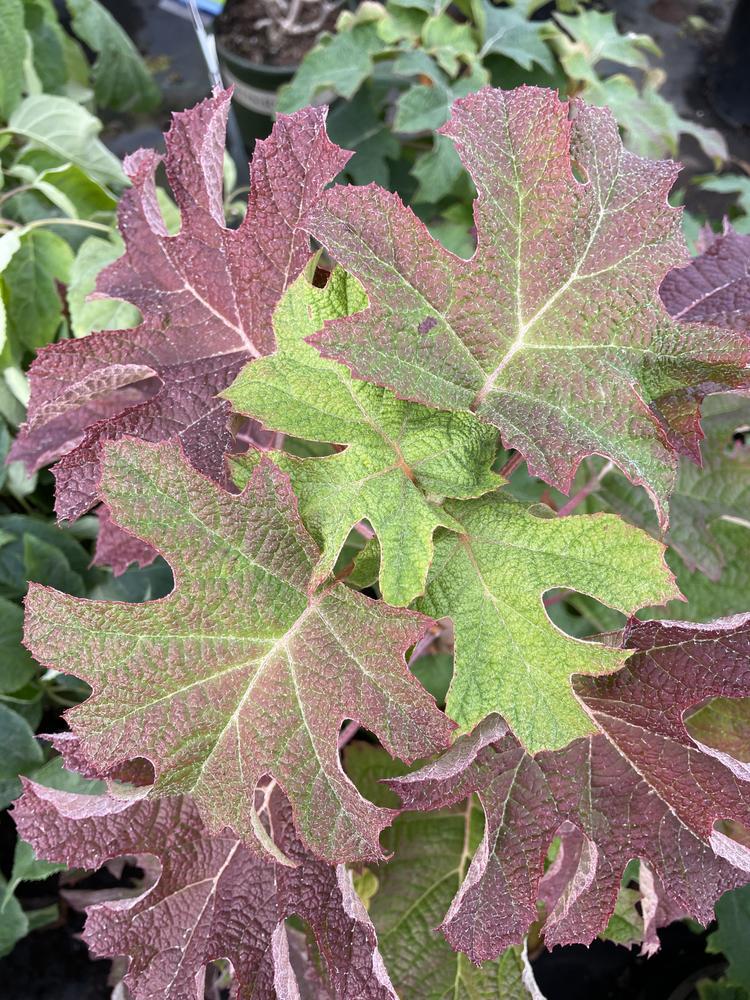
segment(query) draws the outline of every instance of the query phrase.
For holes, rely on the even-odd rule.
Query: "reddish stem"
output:
[[[500,475],[507,480],[512,474],[524,461],[523,455],[519,452],[515,452],[500,470]]]
[[[359,723],[350,721],[341,732],[338,739],[338,749],[340,750],[352,740],[360,728]]]
[[[558,516],[561,517],[568,515],[584,501],[591,493],[596,491],[603,479],[614,467],[613,462],[607,462],[602,468],[597,475],[592,478],[558,510]]]

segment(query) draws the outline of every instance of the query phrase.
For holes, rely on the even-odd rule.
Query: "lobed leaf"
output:
[[[377,888],[367,909],[378,933],[379,946],[395,988],[401,998],[418,997],[422,1000],[444,1000],[448,995],[456,1000],[542,1000],[523,948],[510,948],[497,960],[475,967],[464,954],[453,951],[436,927],[463,880],[471,857],[482,839],[483,817],[479,802],[472,795],[464,805],[422,814],[405,812],[382,837],[390,860],[374,869]],[[346,749],[345,767],[364,794],[389,806],[396,799],[380,781],[404,772],[379,748],[356,742]]]
[[[96,290],[105,297],[125,300],[140,309],[144,321],[135,330],[102,332],[79,341],[66,341],[40,353],[30,370],[31,395],[28,419],[11,452],[32,470],[58,458],[56,509],[61,518],[76,518],[98,501],[103,441],[130,435],[154,442],[178,437],[194,467],[220,482],[226,482],[224,455],[232,441],[228,404],[213,397],[227,386],[248,359],[274,350],[271,314],[288,283],[299,273],[309,256],[309,239],[298,222],[349,156],[329,141],[324,130],[325,109],[309,109],[277,121],[270,138],[257,144],[251,167],[251,191],[246,218],[237,230],[226,228],[222,197],[222,164],[230,91],[222,91],[188,111],[174,115],[163,164],[182,217],[180,232],[169,236],[157,203],[154,174],[162,158],[153,151],[139,150],[124,162],[133,186],[122,195],[119,212],[120,229],[126,245],[126,254],[100,273]]]
[[[576,102],[560,102],[555,92],[527,87],[508,92],[488,88],[455,103],[452,118],[442,131],[452,139],[479,192],[474,212],[479,247],[468,262],[445,252],[398,197],[376,188],[331,188],[307,217],[307,226],[337,260],[362,282],[371,304],[365,312],[331,322],[311,339],[324,356],[345,362],[356,376],[390,387],[401,396],[443,409],[472,412],[500,429],[505,445],[520,450],[531,471],[566,493],[580,459],[594,452],[611,458],[635,482],[645,485],[665,520],[665,503],[676,479],[676,451],[696,455],[698,402],[710,391],[743,384],[750,347],[744,337],[704,326],[681,327],[671,321],[656,292],[666,272],[686,258],[678,213],[665,202],[677,168],[671,163],[646,161],[624,150],[611,113]]]
[[[40,662],[75,674],[92,686],[92,696],[66,716],[87,758],[106,771],[123,761],[145,756],[157,772],[154,795],[192,793],[210,831],[228,827],[252,847],[259,836],[252,795],[264,775],[275,777],[290,799],[301,836],[314,852],[329,861],[382,856],[377,836],[393,815],[362,799],[341,770],[337,749],[339,729],[350,718],[374,732],[389,751],[407,761],[427,755],[448,744],[453,726],[408,671],[403,656],[422,634],[430,620],[414,612],[391,609],[334,582],[313,593],[310,583],[319,552],[301,524],[287,477],[266,460],[258,466],[242,496],[229,494],[190,468],[175,446],[120,442],[106,449],[102,489],[116,524],[159,549],[174,570],[176,588],[165,598],[140,604],[79,600],[33,584],[26,602],[26,642]]]
[[[660,287],[660,295],[671,316],[683,323],[712,323],[750,336],[750,236],[740,235],[728,224],[723,234],[712,237],[701,253],[684,267],[675,268],[666,275]]]
[[[719,819],[750,823],[750,796],[743,766],[691,739],[681,718],[686,710],[713,696],[745,697],[750,690],[750,616],[744,615],[703,626],[664,622],[631,622],[625,632],[625,648],[633,653],[624,668],[614,676],[576,679],[575,692],[601,731],[598,735],[575,741],[564,750],[528,756],[497,717],[489,719],[436,762],[406,777],[388,781],[408,809],[441,809],[478,792],[487,819],[484,838],[442,925],[449,942],[478,962],[493,958],[509,945],[520,941],[535,916],[544,859],[553,836],[562,824],[572,824],[581,834],[571,877],[549,911],[544,930],[547,945],[589,942],[605,928],[615,907],[621,876],[631,858],[645,860],[671,904],[705,924],[712,919],[714,901],[726,890],[746,882],[750,864],[747,847],[714,827]]]
[[[414,606],[434,618],[451,617],[455,633],[455,667],[445,710],[465,733],[493,712],[502,715],[522,745],[532,752],[563,747],[576,738],[595,732],[595,725],[571,688],[571,675],[615,672],[629,656],[627,651],[570,637],[551,623],[543,604],[544,593],[558,587],[583,592],[629,615],[646,604],[658,604],[679,593],[664,562],[662,546],[612,515],[546,517],[498,492],[475,501],[446,501],[445,511],[458,524],[458,531],[442,531],[436,536],[435,553],[424,595]]]
[[[13,813],[20,834],[29,840],[38,856],[77,867],[97,868],[112,860],[134,855],[145,871],[147,883],[140,893],[125,889],[93,894],[83,937],[95,957],[127,956],[130,960],[124,982],[134,1000],[203,1000],[206,963],[225,957],[233,964],[235,995],[242,1000],[298,997],[283,921],[293,914],[307,921],[315,937],[334,998],[396,999],[377,949],[374,930],[343,866],[330,867],[308,853],[295,834],[290,807],[277,787],[269,788],[258,811],[294,867],[259,859],[226,831],[211,835],[202,824],[199,812],[190,798],[176,797],[130,801],[110,796],[57,791],[29,782]]]
[[[330,573],[353,526],[366,518],[379,540],[382,557],[379,577],[382,595],[389,604],[406,605],[423,592],[433,552],[432,535],[438,527],[457,527],[439,504],[443,496],[476,496],[496,487],[504,481],[490,470],[496,451],[496,432],[469,414],[442,413],[397,399],[390,391],[354,380],[345,366],[322,358],[304,339],[321,328],[326,319],[353,313],[367,305],[359,284],[340,270],[333,272],[325,288],[319,289],[310,284],[311,273],[303,274],[287,292],[275,314],[276,353],[248,364],[224,395],[238,411],[259,420],[266,427],[307,440],[347,445],[344,451],[325,457],[298,459],[279,454],[274,459],[290,476],[304,522],[323,549],[313,580],[318,583]],[[234,479],[241,485],[246,481],[258,456],[233,459]]]

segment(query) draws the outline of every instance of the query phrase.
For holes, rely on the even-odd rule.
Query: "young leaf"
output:
[[[378,886],[368,911],[377,931],[380,949],[398,996],[438,1000],[449,996],[457,1000],[528,1000],[542,1000],[535,986],[531,969],[520,947],[507,950],[499,959],[476,968],[465,955],[455,952],[435,929],[463,880],[470,860],[482,839],[483,817],[479,802],[472,796],[463,806],[424,814],[414,813],[401,815],[382,837],[389,860],[375,869]],[[381,749],[357,742],[347,749],[344,765],[363,793],[386,806],[396,804],[395,798],[379,780],[404,772]]]
[[[475,501],[446,501],[445,511],[458,524],[458,531],[438,533],[425,595],[414,606],[435,618],[451,617],[455,631],[455,669],[446,704],[447,713],[465,733],[493,711],[502,715],[521,743],[531,752],[562,747],[571,741],[596,730],[571,688],[571,674],[598,674],[616,671],[630,654],[626,651],[572,638],[552,625],[541,601],[545,592],[560,586],[585,593],[629,615],[646,604],[656,604],[676,595],[660,544],[612,515],[579,516],[562,518],[536,516],[530,509],[497,492]]]
[[[671,321],[656,293],[665,272],[686,257],[678,214],[665,200],[675,174],[674,164],[645,161],[624,150],[610,112],[560,100],[554,91],[525,88],[509,92],[487,89],[455,103],[451,121],[441,130],[452,138],[480,193],[474,209],[479,249],[469,262],[444,251],[397,196],[375,188],[332,188],[307,217],[310,230],[342,265],[363,282],[370,309],[330,323],[310,340],[327,356],[345,362],[357,376],[388,386],[401,396],[443,409],[473,412],[500,429],[505,445],[520,450],[531,471],[566,493],[580,459],[591,453],[606,455],[652,494],[662,515],[676,472],[675,450],[695,454],[697,404],[707,392],[744,383],[750,347],[741,336],[702,326],[679,327]]]
[[[277,779],[290,799],[300,834],[313,851],[330,861],[381,856],[377,836],[392,816],[362,799],[341,771],[336,745],[341,723],[352,718],[376,734],[391,753],[410,761],[447,745],[453,727],[405,667],[404,653],[423,633],[430,619],[372,601],[337,583],[311,594],[310,581],[319,553],[302,526],[287,478],[267,460],[259,465],[242,496],[229,494],[191,469],[176,446],[121,442],[106,448],[102,489],[115,522],[160,550],[175,571],[175,591],[161,600],[131,605],[74,599],[33,585],[27,600],[26,642],[41,662],[75,674],[93,686],[92,698],[68,714],[71,729],[81,738],[84,755],[104,769],[124,760],[145,756],[157,771],[155,794],[191,792],[212,832],[228,827],[251,845],[259,834],[252,796],[258,782],[266,773]]]
[[[745,615],[703,626],[661,622],[630,622],[624,644],[633,654],[624,669],[610,677],[576,679],[575,691],[601,730],[601,734],[575,742],[563,750],[529,757],[497,717],[489,719],[431,766],[389,783],[409,809],[444,808],[478,791],[486,815],[485,837],[442,925],[450,943],[479,962],[494,957],[508,945],[519,942],[537,913],[535,905],[545,856],[554,833],[566,820],[584,834],[583,849],[561,906],[548,917],[544,931],[547,944],[588,943],[605,928],[613,911],[623,871],[632,857],[645,860],[671,902],[704,924],[711,920],[713,904],[722,892],[747,881],[750,863],[749,849],[713,828],[716,820],[750,821],[750,792],[729,755],[717,756],[690,738],[681,719],[685,710],[713,696],[744,697],[750,690],[750,616]]]
[[[206,964],[225,957],[232,962],[237,997],[246,1000],[298,997],[295,977],[289,959],[284,920],[293,914],[307,921],[313,932],[331,988],[330,996],[344,1000],[355,996],[364,1000],[396,1000],[377,950],[374,930],[352,887],[350,877],[343,867],[332,868],[310,855],[295,835],[291,810],[277,786],[270,789],[258,811],[293,867],[259,859],[225,831],[212,835],[203,827],[198,810],[188,797],[129,801],[113,797],[60,792],[29,782],[13,813],[20,833],[31,842],[37,855],[77,867],[98,868],[113,859],[135,855],[145,870],[149,885],[134,897],[132,890],[109,891],[89,909],[83,937],[95,957],[127,956],[130,960],[124,982],[134,1000],[199,1000],[203,999]]]
[[[312,581],[318,583],[330,573],[351,529],[362,519],[368,519],[379,540],[381,549],[380,584],[384,599],[391,605],[407,605],[422,592],[433,553],[433,532],[440,526],[452,528],[455,524],[431,498],[476,496],[498,486],[503,480],[490,470],[496,451],[496,431],[481,424],[473,415],[444,413],[399,400],[389,391],[353,379],[346,366],[322,358],[304,339],[321,328],[326,319],[349,314],[365,307],[366,300],[358,283],[337,269],[323,289],[315,288],[306,273],[289,289],[275,314],[276,353],[248,364],[224,395],[240,412],[261,421],[266,427],[308,440],[348,445],[343,452],[321,458],[295,459],[281,454],[274,459],[289,473],[304,523],[324,549]],[[256,459],[241,457],[233,462],[236,482],[244,484]]]
[[[710,323],[750,335],[750,236],[738,234],[728,225],[723,234],[713,237],[703,252],[684,267],[676,268],[667,274],[660,288],[660,295],[667,309],[676,321],[694,323]]]
[[[288,283],[299,273],[309,256],[309,238],[297,223],[349,156],[329,142],[324,128],[325,110],[312,108],[276,122],[270,138],[257,144],[252,166],[252,189],[246,218],[237,230],[226,228],[222,198],[222,163],[230,91],[225,91],[174,117],[167,141],[166,171],[183,219],[179,233],[169,236],[155,200],[154,173],[162,157],[143,149],[125,160],[133,185],[121,198],[119,218],[127,253],[98,276],[100,294],[133,303],[145,318],[137,330],[100,333],[41,353],[30,369],[31,393],[28,420],[11,453],[33,469],[63,456],[55,469],[57,484],[56,509],[61,518],[76,518],[97,502],[102,442],[131,434],[154,442],[178,436],[194,466],[219,481],[225,481],[224,453],[230,445],[229,406],[213,397],[228,385],[249,358],[273,351],[272,311]]]

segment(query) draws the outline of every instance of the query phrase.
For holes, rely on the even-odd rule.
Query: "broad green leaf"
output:
[[[743,987],[735,985],[725,979],[721,979],[717,981],[709,980],[702,980],[697,983],[697,994],[700,1000],[749,1000],[750,996],[750,992]]]
[[[4,905],[0,904],[0,958],[10,954],[17,942],[27,934],[29,929],[28,920],[19,902],[14,896],[10,895],[5,902]],[[5,895],[7,884],[6,879],[0,873],[0,900]]]
[[[23,0],[25,24],[32,49],[33,68],[43,91],[48,94],[62,93],[67,79],[67,70],[65,48],[65,34],[61,26],[52,0]]]
[[[56,873],[65,870],[65,864],[37,859],[30,844],[20,838],[16,843],[11,874],[5,893],[5,898],[0,900],[0,909],[21,882],[30,881],[41,881]]]
[[[451,949],[438,927],[466,874],[471,856],[480,844],[484,827],[483,809],[474,795],[459,807],[432,812],[403,814],[383,836],[383,845],[391,860],[374,870],[378,884],[369,906],[369,914],[377,930],[380,949],[398,996],[430,1000],[517,1000],[532,997],[542,1000],[520,948],[511,948],[496,961],[485,962],[478,968],[464,955]],[[397,805],[398,799],[379,782],[383,778],[404,774],[379,748],[357,742],[346,749],[345,767],[363,793],[388,806]]]
[[[444,124],[449,114],[453,96],[447,88],[437,85],[416,84],[408,89],[398,100],[393,126],[395,132],[412,133],[434,131]]]
[[[13,132],[77,165],[100,183],[115,190],[121,190],[126,183],[119,160],[97,139],[102,126],[101,122],[80,105],[65,97],[44,94],[27,97],[15,108],[8,122],[8,128]]]
[[[414,195],[414,202],[434,203],[451,194],[457,182],[464,172],[454,146],[443,136],[437,135],[435,139],[432,151],[418,158],[411,172],[419,180],[419,185]]]
[[[23,612],[20,606],[4,598],[0,598],[0,694],[16,691],[29,681],[35,674],[34,660],[22,644]]]
[[[0,596],[12,599],[22,598],[26,592],[28,580],[25,559],[25,548],[28,538],[32,536],[38,541],[46,544],[45,553],[51,546],[60,550],[66,564],[73,573],[91,583],[95,581],[100,572],[89,570],[90,554],[69,532],[58,527],[54,522],[26,515],[8,514],[0,516]]]
[[[440,531],[435,540],[435,554],[424,595],[414,606],[435,618],[450,617],[455,628],[455,668],[445,710],[465,733],[492,712],[500,714],[529,752],[561,748],[576,738],[595,732],[595,727],[571,689],[571,674],[601,674],[615,671],[627,660],[627,651],[571,638],[552,625],[542,603],[544,593],[558,586],[587,594],[627,614],[675,595],[676,591],[663,559],[663,546],[613,515],[576,516],[559,519],[538,514],[498,492],[474,501],[446,501],[445,511],[461,525],[459,533]]]
[[[676,486],[670,501],[670,526],[665,538],[669,546],[666,558],[688,603],[672,601],[666,609],[667,616],[685,620],[706,621],[746,610],[750,605],[750,452],[743,439],[744,429],[750,422],[750,401],[744,394],[716,394],[703,403],[701,457],[701,466],[687,459],[681,459]],[[613,510],[659,539],[662,534],[648,498],[618,474],[610,473],[602,481],[590,506]],[[665,608],[655,608],[647,613],[652,617],[665,617]]]
[[[77,337],[83,337],[93,331],[128,329],[137,326],[141,317],[140,311],[130,303],[117,299],[105,298],[87,299],[95,289],[97,276],[107,266],[122,255],[123,247],[119,238],[108,240],[90,236],[79,248],[71,267],[67,294],[72,334]]]
[[[309,268],[286,293],[275,314],[276,354],[249,363],[223,395],[239,411],[261,421],[266,427],[308,440],[329,442],[348,446],[342,452],[322,458],[296,459],[279,455],[276,460],[290,474],[304,523],[324,549],[312,580],[319,583],[331,571],[351,529],[362,519],[368,520],[379,539],[382,553],[380,584],[384,599],[392,605],[406,605],[422,592],[433,551],[432,533],[440,526],[454,526],[439,504],[443,496],[473,497],[496,487],[502,481],[490,468],[495,455],[496,434],[471,415],[445,414],[399,400],[389,391],[355,380],[345,366],[322,358],[305,340],[330,318],[352,314],[367,305],[359,284],[338,269],[323,290],[313,287]],[[233,462],[237,479],[243,484],[255,460],[239,458]]]
[[[7,328],[7,341],[4,353],[7,364],[19,361],[25,353],[34,351],[52,341],[61,323],[63,303],[58,283],[67,283],[73,258],[72,249],[61,236],[43,228],[22,232],[19,245],[0,276],[4,288]]]
[[[17,775],[30,773],[43,763],[43,754],[28,723],[17,713],[0,703],[0,744],[2,751],[0,758],[0,808],[4,808],[21,793],[21,783]]]
[[[2,28],[0,35],[0,118],[7,120],[16,105],[20,100],[24,82],[23,62],[25,53],[24,34],[24,8],[22,0],[0,0],[0,24]]]
[[[717,165],[727,159],[728,152],[725,140],[717,130],[700,125],[679,115],[673,105],[657,92],[664,78],[656,71],[649,75],[640,89],[630,77],[623,74],[616,74],[604,80],[598,79],[585,85],[582,95],[587,102],[610,109],[623,130],[625,143],[630,150],[643,157],[659,158],[678,154],[680,134],[692,135],[704,151]]]
[[[302,525],[288,479],[269,462],[262,462],[242,495],[232,495],[190,468],[175,445],[150,445],[127,440],[106,448],[101,492],[117,524],[160,549],[173,569],[176,588],[165,598],[140,604],[82,600],[31,584],[27,598],[26,643],[40,662],[90,683],[93,695],[65,717],[81,743],[81,755],[106,773],[123,761],[145,756],[156,769],[153,795],[191,793],[212,830],[229,827],[255,850],[270,846],[254,805],[255,787],[266,774],[277,780],[291,800],[300,834],[326,860],[381,857],[378,836],[391,814],[362,799],[340,769],[337,744],[341,723],[352,718],[377,735],[388,749],[406,761],[433,753],[448,743],[453,727],[407,670],[403,654],[422,634],[430,621],[413,612],[391,609],[335,583],[313,595],[309,584],[319,552]]]
[[[92,74],[95,96],[98,104],[111,109],[143,112],[151,110],[159,103],[160,94],[147,68],[131,40],[112,16],[97,0],[66,0],[72,19],[72,27],[77,36],[97,54],[97,59],[92,69]]]
[[[43,584],[64,592],[82,596],[85,592],[85,586],[81,575],[73,571],[65,554],[59,547],[31,534],[26,534],[23,538],[25,573],[27,580]]]
[[[750,925],[750,884],[726,893],[717,903],[715,909],[718,928],[709,936],[707,950],[714,954],[724,954],[729,963],[727,978],[731,983],[750,991],[750,950],[748,946],[748,929]]]
[[[439,14],[428,17],[421,29],[421,38],[422,46],[435,57],[439,65],[449,76],[454,77],[460,72],[462,63],[469,64],[473,62],[477,54],[477,45],[474,31],[470,23],[461,23],[448,16]]]

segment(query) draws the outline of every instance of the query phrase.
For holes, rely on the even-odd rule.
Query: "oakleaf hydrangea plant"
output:
[[[487,89],[457,101],[444,129],[476,186],[476,251],[468,261],[446,250],[397,196],[378,187],[332,184],[349,157],[328,139],[321,108],[281,116],[254,154],[247,214],[237,230],[225,223],[221,183],[228,91],[176,116],[167,137],[166,172],[182,221],[170,235],[154,198],[155,152],[141,149],[124,163],[132,183],[119,204],[125,254],[100,275],[98,292],[134,304],[143,316],[140,326],[47,346],[32,365],[29,417],[12,454],[33,469],[54,461],[59,517],[72,520],[99,505],[108,539],[99,556],[118,568],[163,557],[175,578],[168,596],[138,603],[85,599],[32,583],[26,601],[25,642],[39,663],[85,681],[91,694],[65,716],[71,732],[53,738],[81,788],[64,791],[28,780],[13,812],[21,834],[42,860],[86,869],[134,856],[143,871],[140,884],[89,898],[85,939],[95,955],[127,958],[124,985],[134,999],[200,1000],[209,963],[226,960],[242,1000],[311,995],[340,998],[539,997],[524,944],[532,926],[549,944],[590,943],[627,902],[644,952],[658,949],[657,928],[683,916],[707,923],[721,893],[749,881],[750,784],[738,733],[750,696],[750,615],[712,613],[743,554],[747,463],[734,431],[749,419],[750,324],[713,310],[682,319],[671,290],[691,287],[678,211],[666,201],[677,167],[625,151],[611,113],[540,88]],[[700,403],[710,394],[704,440]]]

